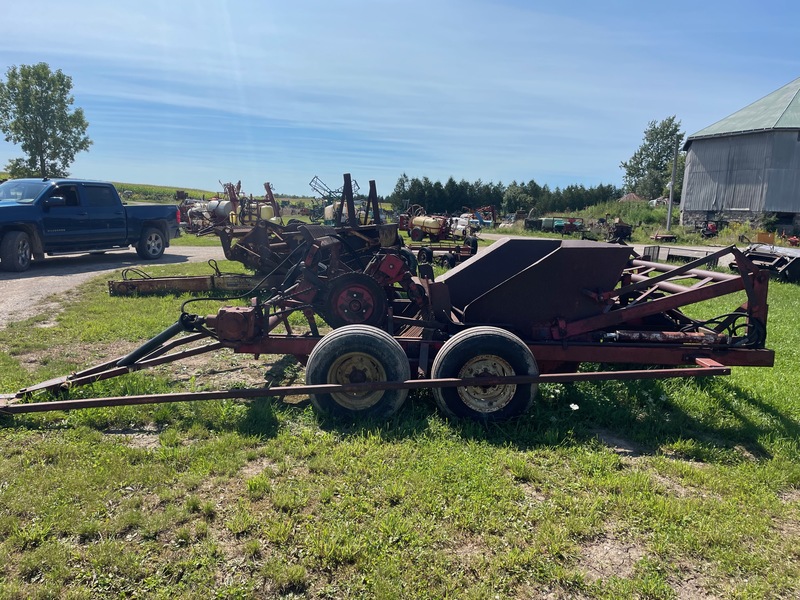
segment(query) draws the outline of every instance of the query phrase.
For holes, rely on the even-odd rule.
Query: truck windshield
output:
[[[0,184],[0,201],[5,201],[9,200],[21,203],[31,203],[51,184],[47,183],[32,181],[19,181],[11,180]]]

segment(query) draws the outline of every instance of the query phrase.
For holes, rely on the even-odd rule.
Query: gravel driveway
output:
[[[46,297],[67,292],[84,282],[101,274],[108,274],[110,279],[118,279],[123,268],[136,267],[146,270],[154,264],[176,264],[188,262],[205,262],[210,259],[225,260],[222,247],[194,246],[170,246],[159,260],[153,261],[142,261],[134,250],[108,252],[101,255],[77,255],[49,257],[42,261],[34,261],[28,271],[22,273],[0,272],[0,329],[5,328],[8,323],[26,319],[48,310],[59,310],[59,303],[47,303]]]

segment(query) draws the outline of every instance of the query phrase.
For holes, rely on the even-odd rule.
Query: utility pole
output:
[[[671,180],[669,185],[670,189],[667,213],[666,231],[670,232],[671,223],[673,199],[677,168],[677,163],[680,139],[680,135],[678,132],[675,139],[675,147],[673,160]]]

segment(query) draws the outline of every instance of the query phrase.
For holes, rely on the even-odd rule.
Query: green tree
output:
[[[652,199],[669,194],[668,185],[672,177],[672,168],[676,139],[681,145],[685,136],[680,130],[681,124],[674,115],[659,122],[651,121],[645,131],[642,144],[628,161],[624,161],[619,165],[625,172],[623,179],[625,190],[636,194],[646,199]],[[679,155],[674,194],[675,201],[679,199],[682,185],[684,158]]]
[[[502,202],[502,210],[506,213],[515,213],[520,210],[528,211],[534,206],[534,199],[527,191],[525,187],[520,185],[515,180],[506,188]]]
[[[409,205],[409,197],[408,192],[410,183],[409,178],[405,172],[399,177],[392,194],[389,195],[388,200],[391,204],[394,211],[401,212],[407,209]]]
[[[457,183],[452,176],[450,176],[444,186],[445,193],[447,197],[449,205],[456,207],[460,214],[462,207],[468,204],[467,190],[465,188],[466,182]]]
[[[81,108],[73,108],[72,79],[60,70],[51,71],[48,64],[43,62],[33,65],[12,66],[7,70],[6,81],[0,81],[0,129],[5,135],[5,140],[19,145],[26,156],[10,160],[6,169],[12,177],[30,176],[51,177],[63,177],[68,175],[68,169],[78,152],[86,151],[93,142],[85,135],[88,125]]]

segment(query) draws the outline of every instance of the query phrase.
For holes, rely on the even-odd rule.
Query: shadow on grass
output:
[[[344,436],[369,434],[393,441],[425,435],[437,424],[447,423],[449,434],[468,440],[525,450],[548,446],[595,443],[598,439],[621,453],[639,455],[666,453],[686,459],[712,463],[728,463],[772,458],[772,453],[760,440],[767,438],[800,439],[800,423],[775,406],[723,378],[697,380],[650,380],[541,386],[534,406],[524,416],[505,422],[448,421],[437,412],[430,391],[412,394],[401,412],[390,420],[381,422],[344,422],[319,418],[320,426]]]
[[[532,414],[524,417],[510,429],[492,428],[485,439],[524,448],[554,439],[581,443],[596,438],[608,442],[605,438],[624,441],[626,448],[640,454],[673,453],[688,459],[710,462],[739,462],[749,453],[751,460],[771,459],[771,450],[761,442],[766,438],[780,438],[797,439],[800,434],[800,423],[774,405],[736,385],[726,378],[608,382],[563,386],[556,398],[546,398],[538,403]]]
[[[591,383],[542,385],[533,408],[523,416],[506,422],[449,421],[438,412],[430,389],[412,393],[402,410],[390,419],[378,422],[365,420],[343,421],[310,416],[308,396],[300,395],[283,399],[265,397],[248,401],[232,400],[199,401],[142,407],[120,407],[38,416],[0,417],[0,427],[20,427],[30,429],[49,429],[66,425],[82,425],[103,430],[148,423],[189,427],[198,424],[217,431],[235,431],[268,439],[278,436],[284,421],[315,418],[320,427],[344,437],[374,435],[389,442],[429,435],[445,435],[521,450],[550,446],[604,443],[619,451],[634,455],[666,453],[693,460],[716,463],[771,459],[772,450],[761,442],[766,439],[800,439],[800,422],[791,416],[791,409],[781,410],[776,398],[771,402],[723,378],[677,380],[608,381]],[[264,379],[279,385],[295,384],[300,377],[299,365],[294,357],[284,356],[268,368]]]

